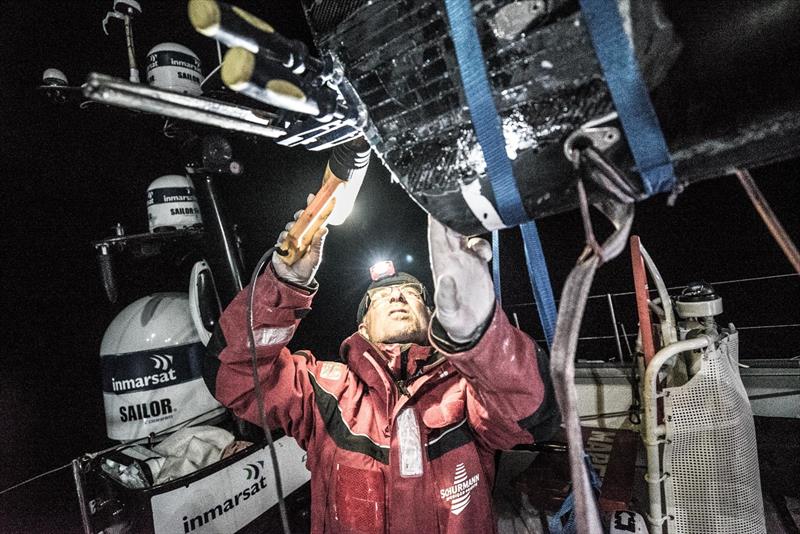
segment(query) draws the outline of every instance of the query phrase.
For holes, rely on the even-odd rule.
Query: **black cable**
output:
[[[252,274],[248,291],[247,320],[247,329],[254,387],[261,425],[266,436],[272,461],[281,520],[284,534],[291,534],[289,526],[281,479],[277,457],[270,429],[268,425],[264,408],[264,397],[259,377],[254,329],[253,310],[255,287],[258,276],[277,247],[273,246],[265,252],[258,262]]]

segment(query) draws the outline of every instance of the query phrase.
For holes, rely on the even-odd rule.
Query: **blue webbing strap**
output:
[[[492,230],[492,270],[495,295],[497,301],[502,307],[502,302],[500,260],[500,250],[499,241],[500,239],[499,230]]]
[[[624,29],[616,0],[580,0],[581,9],[591,37],[596,54],[604,73],[616,109],[639,173],[641,174],[645,193],[649,196],[653,194],[672,190],[675,183],[674,171],[667,145],[644,81],[641,75],[630,40]]]
[[[528,272],[531,283],[538,312],[548,347],[552,347],[552,343],[555,331],[557,313],[553,293],[541,243],[535,221],[531,221],[519,226],[523,237],[525,255]]]
[[[552,516],[548,523],[548,529],[551,534],[577,534],[577,530],[574,503],[574,492],[570,491],[559,510]],[[599,495],[602,485],[602,481],[591,463],[591,460],[588,454],[584,452],[584,460],[585,466],[588,472],[591,485],[596,497]]]
[[[462,82],[473,125],[486,162],[486,170],[491,182],[498,210],[504,223],[509,226],[516,226],[528,220],[516,185],[510,160],[507,155],[505,142],[499,117],[493,99],[485,69],[483,56],[474,22],[470,0],[444,0],[450,26],[451,38],[454,44]]]
[[[509,226],[520,225],[525,242],[526,258],[534,295],[548,345],[553,336],[556,313],[549,276],[535,223],[529,222],[514,178],[512,166],[507,154],[500,120],[493,99],[485,68],[483,55],[475,26],[470,0],[445,0],[451,38],[454,44],[463,87],[475,131],[486,162],[487,174],[491,183],[499,213],[504,223]],[[499,293],[499,277],[497,277],[495,292]],[[496,264],[499,270],[499,255]]]

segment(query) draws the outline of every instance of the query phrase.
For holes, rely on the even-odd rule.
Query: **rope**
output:
[[[501,272],[500,265],[500,237],[499,230],[493,230],[491,242],[492,244],[492,273],[494,289],[497,302],[502,306]]]
[[[773,275],[736,279],[727,280],[716,282],[710,282],[711,285],[716,286],[735,283],[758,281],[791,277],[800,277],[799,273],[786,273],[788,274]],[[626,292],[606,293],[588,296],[588,299],[608,298],[609,294],[611,297],[622,296],[628,296],[636,294],[632,291]],[[506,304],[503,306],[511,308],[516,307],[535,306],[536,302],[522,302],[514,304]],[[681,285],[677,286],[673,286],[666,288],[670,290],[684,289],[687,285]],[[651,289],[650,292],[656,292],[656,289]]]
[[[201,81],[200,85],[201,87],[222,67],[222,63],[216,67]]]
[[[740,327],[736,326],[737,330],[752,330],[756,329],[779,328],[785,328],[796,327],[800,326],[800,323],[790,323],[788,324],[768,325],[748,326]]]
[[[147,437],[126,441],[94,453],[89,453],[94,457],[111,452],[117,451],[139,443],[144,443],[151,439],[151,436],[156,437],[188,424],[198,419],[210,414],[219,408],[214,408],[205,412],[166,428]],[[15,489],[28,484],[40,478],[72,466],[72,462],[39,474],[0,491],[0,496]]]
[[[273,467],[273,472],[282,528],[285,534],[291,534],[289,524],[277,454],[266,415],[264,394],[258,372],[257,349],[254,326],[254,304],[255,288],[259,274],[266,265],[279,246],[275,245],[266,251],[259,260],[251,276],[250,283],[247,290],[247,328],[248,342],[251,358],[251,369],[255,395],[260,422],[267,441],[271,460]]]
[[[766,325],[744,326],[736,326],[736,330],[751,330],[775,328],[785,328],[800,327],[800,323],[790,323],[786,324]],[[615,339],[617,336],[613,335],[599,335],[597,336],[582,336],[577,339],[580,341]],[[638,334],[625,334],[618,337],[622,338],[636,338]],[[545,339],[534,339],[538,343],[543,343]]]
[[[0,496],[15,489],[28,484],[38,479],[43,477],[57,472],[72,466],[72,462],[50,470],[46,472],[36,475],[28,479],[14,485],[1,491],[0,492]]]

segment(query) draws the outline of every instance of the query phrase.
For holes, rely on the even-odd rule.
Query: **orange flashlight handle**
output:
[[[339,186],[346,182],[333,174],[328,166],[323,177],[323,184],[312,201],[300,215],[289,231],[285,239],[279,245],[281,259],[288,265],[292,265],[304,255],[313,237],[319,228],[325,224],[335,205],[335,193]]]

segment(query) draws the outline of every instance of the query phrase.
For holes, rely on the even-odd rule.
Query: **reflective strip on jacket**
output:
[[[313,293],[278,281],[270,268],[258,281],[253,315],[260,374],[269,425],[282,427],[307,453],[307,466],[311,473],[312,533],[489,533],[497,531],[491,504],[495,451],[547,437],[559,423],[547,372],[547,358],[527,335],[512,327],[498,305],[486,330],[476,345],[462,352],[450,352],[431,334],[434,346],[411,345],[410,357],[430,361],[407,386],[408,395],[402,394],[390,375],[381,351],[357,333],[345,340],[339,352],[343,363],[316,360],[309,352],[292,352],[286,347],[301,319],[309,312]],[[258,424],[246,330],[246,289],[234,299],[219,320],[226,345],[219,356],[220,365],[216,378],[216,397],[242,418]],[[400,476],[398,415],[418,425],[422,455],[422,475],[414,477]]]

